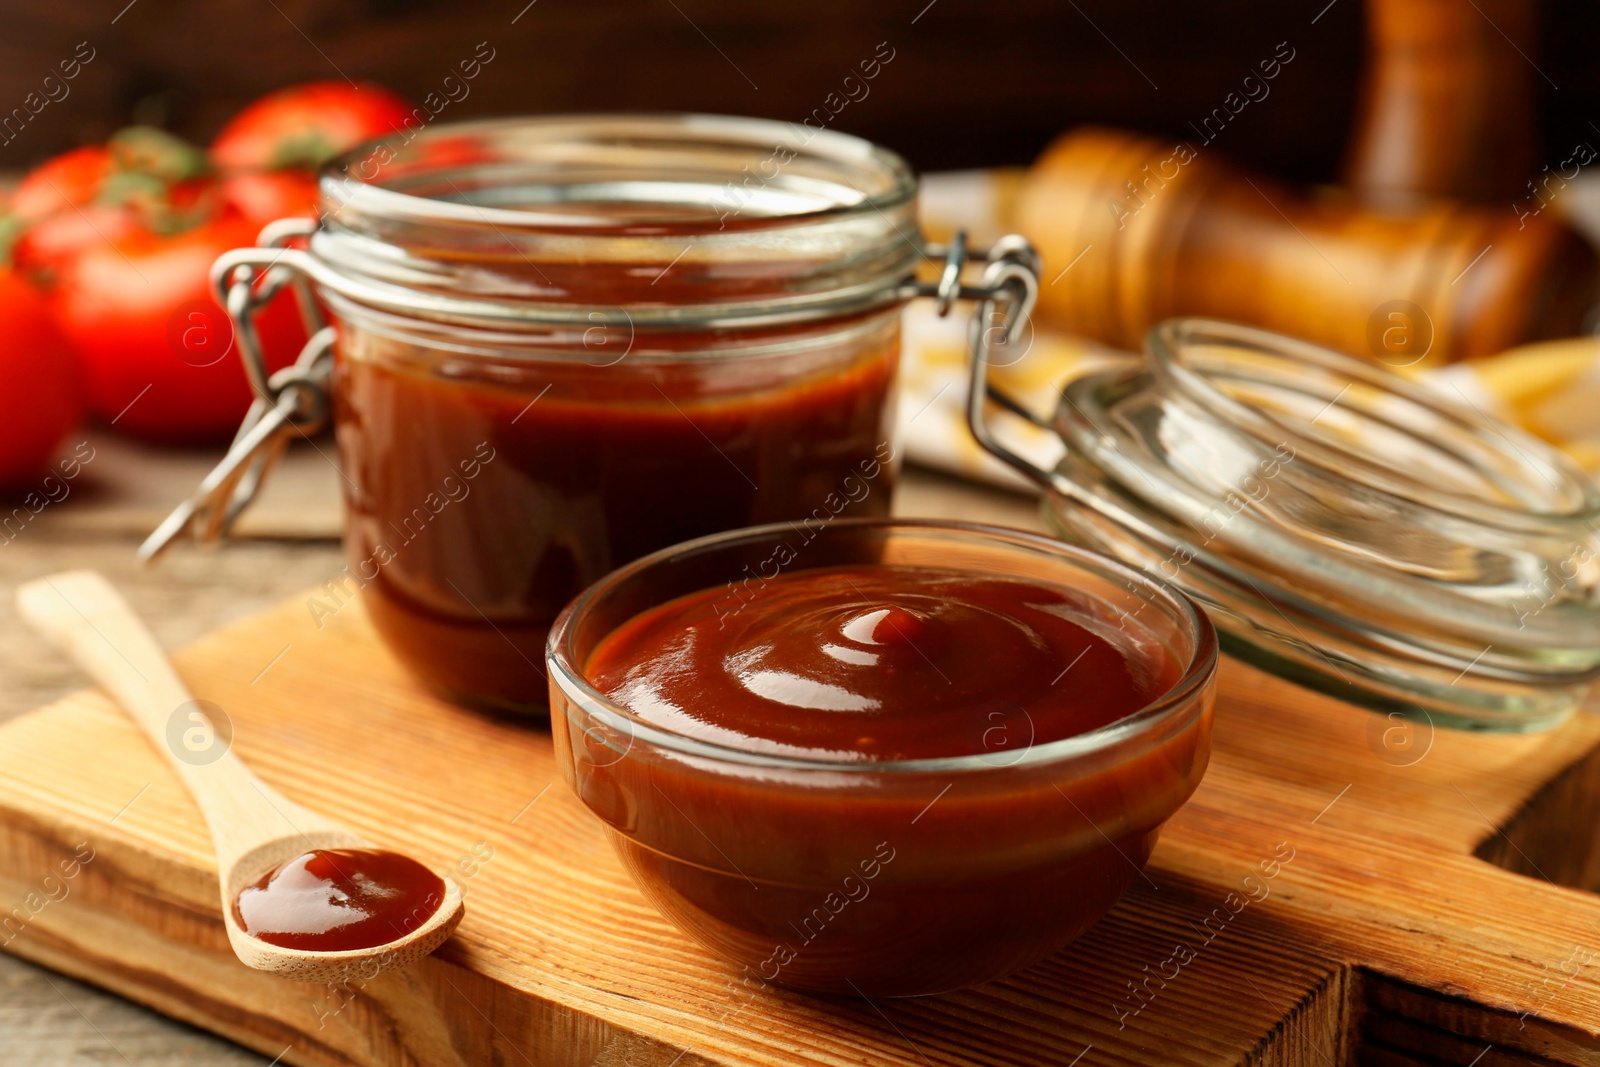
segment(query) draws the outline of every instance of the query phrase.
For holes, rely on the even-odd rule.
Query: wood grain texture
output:
[[[751,989],[658,917],[627,881],[593,820],[556,780],[548,733],[446,706],[417,691],[377,644],[355,602],[317,628],[302,598],[203,640],[176,658],[187,684],[233,717],[236,749],[268,782],[299,802],[340,816],[369,838],[455,872],[467,891],[467,919],[435,957],[359,988],[301,985],[251,973],[230,956],[218,912],[215,868],[202,821],[164,764],[102,694],[86,691],[0,728],[0,902],[38,901],[47,873],[86,841],[94,851],[60,898],[34,910],[6,949],[113,990],[297,1064],[1013,1064],[1087,1064],[1359,1063],[1384,1040],[1386,1062],[1469,1063],[1487,1041],[1509,1062],[1600,1063],[1600,981],[1572,955],[1600,931],[1600,905],[1591,894],[1506,870],[1473,855],[1553,779],[1600,744],[1600,721],[1584,715],[1553,734],[1502,738],[1452,733],[1384,735],[1401,727],[1231,663],[1224,668],[1213,766],[1195,799],[1171,822],[1143,879],[1108,918],[1067,951],[1010,980],[946,998],[870,1004]],[[1434,1058],[1393,1058],[1412,1045]]]
[[[82,480],[70,486],[67,497],[74,505],[43,512],[54,532],[79,537],[144,537],[188,496],[224,454],[221,448],[173,449],[146,445],[92,429],[83,434],[83,445],[94,457],[83,465]],[[239,539],[274,539],[290,541],[337,540],[343,527],[342,502],[331,434],[311,441],[299,440],[289,447],[251,506],[238,518],[231,535]]]
[[[25,533],[0,549],[0,722],[83,687],[83,673],[19,621],[13,602],[14,589],[23,581],[71,566],[93,566],[112,579],[151,626],[164,647],[180,647],[224,625],[271,607],[293,591],[328,579],[337,573],[344,557],[337,543],[287,544],[272,542],[237,542],[220,552],[189,544],[178,545],[164,560],[159,570],[143,567],[134,557],[137,540],[66,536],[53,524]],[[40,518],[41,525],[51,516],[48,508]]]
[[[269,1059],[194,1029],[154,1015],[143,1008],[15,958],[0,956],[0,1047],[6,1067],[64,1067],[81,1064],[117,1064],[130,1067],[265,1067]]]
[[[136,116],[206,140],[244,103],[274,88],[309,79],[377,80],[417,102],[445,90],[444,80],[485,41],[497,57],[441,114],[442,120],[531,112],[675,109],[764,116],[798,123],[847,87],[841,83],[884,40],[898,55],[862,98],[840,109],[830,126],[879,140],[906,153],[923,169],[1026,162],[1057,132],[1080,121],[1101,121],[1175,131],[1220,102],[1265,50],[1288,35],[1305,51],[1303,77],[1274,91],[1273,104],[1231,134],[1235,149],[1258,164],[1314,178],[1333,174],[1353,100],[1361,43],[1360,6],[1341,2],[1307,28],[1326,0],[1300,0],[1279,10],[1252,0],[1128,5],[1110,0],[1083,0],[1075,6],[1043,0],[1018,0],[1001,9],[977,0],[901,0],[880,4],[819,0],[800,5],[728,0],[453,3],[448,0],[142,0],[112,25],[127,0],[61,6],[0,0],[0,114],[10,113],[84,39],[99,50],[62,102],[47,105],[12,142],[0,145],[0,165],[18,167],[105,135]]]
[[[246,887],[312,849],[363,849],[371,846],[333,819],[300,806],[261,782],[231,749],[231,727],[192,697],[145,625],[101,573],[83,569],[52,574],[22,585],[17,594],[17,609],[36,631],[48,636],[112,696],[180,780],[208,826],[219,875],[221,909],[228,938],[237,957],[250,968],[303,982],[341,983],[354,978],[375,979],[382,970],[403,969],[434,950],[450,936],[463,912],[459,886],[445,874],[442,893],[431,911],[379,946],[335,951],[309,951],[268,943],[246,933],[231,905]]]

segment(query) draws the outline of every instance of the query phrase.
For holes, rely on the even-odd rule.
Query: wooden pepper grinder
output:
[[[1368,0],[1366,7],[1367,51],[1356,116],[1344,170],[1344,184],[1371,204],[1406,205],[1428,196],[1506,203],[1527,195],[1527,181],[1535,171],[1537,113],[1535,105],[1538,5],[1534,0]]]
[[[1600,265],[1587,241],[1548,214],[1520,219],[1508,208],[1428,200],[1402,212],[1378,212],[1342,194],[1311,195],[1243,170],[1212,148],[1108,129],[1080,128],[1057,139],[1028,172],[1019,195],[1015,223],[1036,243],[1045,260],[1038,314],[1077,333],[1136,350],[1149,326],[1172,315],[1208,315],[1262,326],[1401,366],[1490,354],[1526,341],[1578,333],[1598,292]]]

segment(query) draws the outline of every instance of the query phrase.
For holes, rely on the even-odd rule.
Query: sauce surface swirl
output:
[[[585,670],[597,688],[653,725],[725,747],[804,758],[883,761],[957,756],[1015,750],[1095,730],[1141,709],[1176,683],[1177,664],[1144,628],[1120,619],[1099,599],[1069,588],[1022,579],[931,567],[858,565],[779,574],[745,602],[716,587],[680,597],[629,620],[598,644]]]

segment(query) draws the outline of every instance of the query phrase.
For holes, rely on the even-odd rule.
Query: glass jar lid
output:
[[[1158,325],[1147,337],[1147,360],[1134,367],[1089,375],[1066,385],[1049,427],[1059,433],[1067,452],[1055,471],[1031,469],[1013,453],[996,452],[1050,489],[1049,516],[1058,533],[1109,553],[1176,584],[1208,606],[1229,652],[1293,680],[1365,706],[1427,716],[1451,725],[1512,730],[1547,726],[1575,708],[1600,671],[1600,489],[1558,449],[1383,368],[1266,331],[1217,321],[1183,318]],[[975,417],[973,429],[983,441],[988,429]]]

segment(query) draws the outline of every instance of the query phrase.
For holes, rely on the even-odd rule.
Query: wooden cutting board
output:
[[[0,939],[9,951],[102,986],[294,1064],[684,1067],[700,1064],[1304,1064],[1600,1064],[1600,833],[1600,719],[1587,715],[1543,736],[1491,737],[1414,727],[1353,709],[1230,662],[1223,667],[1212,766],[1199,792],[1169,825],[1146,873],[1110,916],[1069,949],[1013,979],[949,997],[869,1003],[754,990],[659,917],[627,880],[593,820],[557,778],[548,732],[455,709],[416,690],[377,642],[356,601],[318,626],[303,597],[202,640],[176,658],[194,693],[228,712],[239,752],[273,785],[300,802],[342,817],[371,839],[455,872],[467,889],[467,920],[434,959],[360,987],[301,985],[247,971],[227,951],[212,862],[201,820],[157,755],[99,692],[83,692],[0,727]]]

